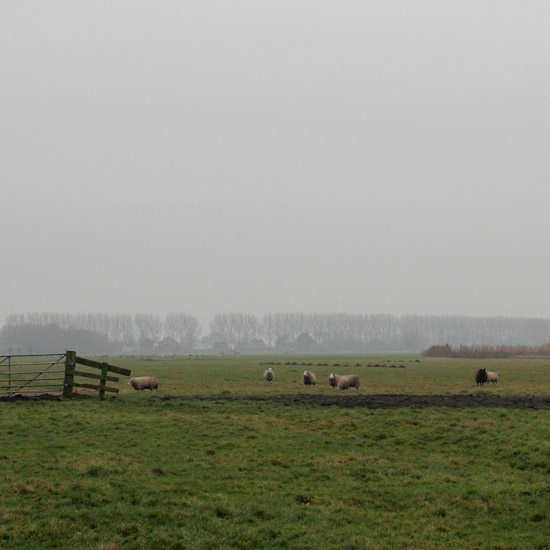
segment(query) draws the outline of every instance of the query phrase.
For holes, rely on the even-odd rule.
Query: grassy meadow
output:
[[[260,357],[228,356],[224,357],[108,358],[112,364],[132,369],[133,375],[157,375],[160,386],[159,392],[136,392],[122,381],[120,394],[103,402],[90,398],[62,402],[38,401],[0,402],[0,549],[16,549],[261,549],[550,549],[550,410],[414,408],[380,409],[305,406],[265,401],[225,401],[222,396],[307,393],[336,394],[326,381],[329,372],[361,374],[363,384],[360,393],[536,395],[550,395],[550,359],[478,360],[425,359],[416,356]],[[499,385],[477,388],[472,375],[480,365],[500,373]],[[306,367],[318,374],[318,385],[309,389],[301,385],[300,375]],[[266,362],[275,362],[276,379],[270,386],[261,378]],[[219,400],[200,400],[200,396],[219,396]],[[160,399],[180,395],[185,399]]]

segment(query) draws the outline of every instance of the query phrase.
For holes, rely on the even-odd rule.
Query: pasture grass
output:
[[[316,388],[305,388],[298,383],[304,365],[275,365],[276,379],[270,386],[262,380],[260,363],[274,358],[110,358],[111,363],[133,369],[133,375],[156,374],[161,384],[160,393],[136,392],[125,385],[121,396],[101,402],[91,398],[60,402],[37,401],[0,404],[0,549],[78,548],[108,550],[131,549],[403,549],[550,549],[550,410],[413,408],[368,410],[363,408],[317,407],[270,402],[185,399],[161,400],[162,395],[206,395],[316,392],[335,393],[322,379]],[[310,367],[322,378],[332,371],[359,372],[365,381],[364,393],[498,393],[504,395],[543,394],[550,383],[548,362],[527,359],[516,374],[512,361],[498,362],[494,369],[503,374],[498,386],[478,389],[473,383],[476,361],[401,358],[406,369]],[[378,358],[354,358],[333,357],[331,363],[375,363]],[[289,362],[311,362],[306,357]]]
[[[428,358],[396,354],[376,356],[345,355],[341,356],[302,356],[286,357],[252,356],[168,357],[118,357],[109,359],[113,364],[131,369],[132,376],[155,375],[159,378],[159,395],[204,395],[222,393],[240,395],[311,393],[332,395],[336,391],[327,384],[329,373],[347,374],[354,373],[361,375],[362,384],[361,391],[370,394],[402,393],[407,394],[464,394],[513,396],[518,395],[550,395],[550,358],[531,358],[491,360]],[[474,381],[475,371],[480,367],[499,372],[499,383],[477,387]],[[317,373],[318,384],[311,388],[304,387],[301,381],[302,372],[307,369]],[[267,362],[274,370],[276,378],[273,384],[266,384],[262,377]],[[134,395],[134,389],[124,385],[120,391]]]

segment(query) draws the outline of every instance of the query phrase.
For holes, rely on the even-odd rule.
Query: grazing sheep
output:
[[[487,371],[487,383],[489,383],[490,382],[495,384],[498,383],[498,373],[491,371]]]
[[[307,370],[305,370],[303,374],[303,381],[304,385],[310,386],[316,384],[316,375],[313,373]]]
[[[353,374],[341,376],[336,386],[341,390],[346,390],[351,387],[355,387],[355,388],[359,389],[361,383],[359,375]]]
[[[332,387],[336,387],[341,377],[341,375],[330,373],[328,378],[329,382],[329,385]]]
[[[273,380],[275,376],[272,368],[270,367],[268,367],[264,372],[263,376],[266,381],[271,383]]]
[[[486,383],[488,382],[488,378],[487,374],[488,374],[485,368],[481,369],[478,369],[475,374],[475,381],[478,386],[482,386]]]
[[[151,390],[158,389],[158,381],[156,377],[152,376],[145,376],[143,377],[132,378],[128,381],[128,385],[130,385],[137,391],[141,391],[147,389]]]

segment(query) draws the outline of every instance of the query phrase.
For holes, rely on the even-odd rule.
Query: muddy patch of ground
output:
[[[98,399],[97,393],[91,394],[93,393],[75,393],[72,398],[67,398],[60,394],[56,394],[44,393],[46,394],[34,395],[30,395],[16,394],[9,396],[0,397],[0,402],[11,402],[44,401],[62,401],[79,400]],[[116,395],[107,397],[106,399],[119,399],[118,395]]]
[[[63,396],[55,394],[50,394],[46,393],[41,395],[28,395],[16,394],[9,397],[0,397],[0,402],[8,402],[31,401],[59,401],[64,400]]]
[[[417,408],[434,407],[469,408],[475,407],[521,409],[550,409],[550,397],[540,396],[525,396],[507,397],[488,395],[489,396],[467,394],[463,395],[430,395],[390,394],[356,395],[352,394],[328,396],[324,395],[311,395],[294,394],[290,395],[261,395],[239,396],[227,395],[205,396],[170,396],[160,397],[161,400],[171,400],[175,399],[223,402],[249,401],[281,403],[287,405],[326,406],[333,406],[349,408],[356,407],[363,407],[368,409],[412,407]]]
[[[550,409],[550,396],[506,396],[465,394],[455,395],[425,395],[403,394],[358,394],[349,393],[333,395],[285,394],[275,395],[254,395],[240,396],[223,394],[204,396],[175,395],[158,397],[162,401],[176,400],[191,401],[206,401],[219,403],[244,401],[281,403],[288,406],[297,405],[328,407],[334,406],[348,408],[361,407],[369,409],[414,407],[412,408],[443,407],[458,408],[462,409],[475,407],[515,409]],[[58,401],[67,400],[63,396],[48,394],[37,396],[24,396],[19,394],[14,396],[0,398],[0,402],[35,401],[41,400]],[[74,399],[97,399],[96,395],[76,395]],[[120,398],[114,395],[111,399]]]

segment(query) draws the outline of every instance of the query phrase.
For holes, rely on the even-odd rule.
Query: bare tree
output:
[[[197,318],[191,315],[180,313],[175,314],[171,314],[166,317],[164,325],[166,334],[183,344],[188,350],[192,351],[195,347],[199,338],[201,330],[200,324]]]
[[[256,338],[260,332],[261,326],[259,320],[253,315],[234,312],[219,314],[215,315],[210,325],[211,332],[214,339],[225,342],[232,348],[237,344],[247,344],[252,338]]]
[[[134,318],[134,322],[137,330],[139,341],[144,342],[155,343],[159,341],[162,333],[163,323],[159,316],[151,314],[137,313]]]
[[[230,313],[225,313],[223,314],[216,314],[210,324],[211,333],[214,339],[222,342],[226,342],[232,349],[236,342],[236,330],[234,314]]]
[[[134,330],[134,325],[131,316],[127,314],[114,314],[111,319],[111,337],[121,352],[122,351],[128,351],[133,346],[135,337]]]

